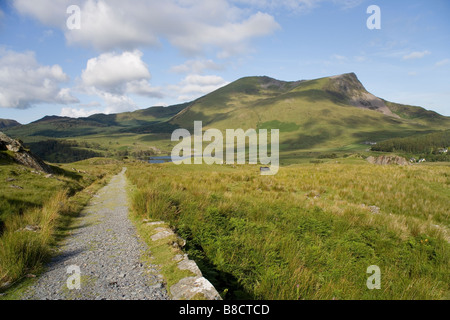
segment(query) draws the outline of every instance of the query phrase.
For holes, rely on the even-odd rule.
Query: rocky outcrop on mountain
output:
[[[34,169],[40,171],[42,171],[49,174],[53,173],[50,167],[46,164],[40,159],[29,151],[25,149],[23,145],[20,141],[13,139],[1,132],[0,133],[0,151],[9,151],[13,153],[13,157],[16,162],[20,164]]]
[[[410,165],[410,164],[405,158],[397,156],[391,155],[387,155],[385,156],[381,156],[377,157],[369,156],[366,160],[370,163],[380,165],[387,165],[391,164],[404,165]]]
[[[349,73],[330,77],[330,83],[328,87],[328,91],[333,92],[345,98],[349,104],[359,108],[373,110],[389,116],[399,118],[399,116],[393,113],[386,105],[383,100],[368,92],[354,73]]]

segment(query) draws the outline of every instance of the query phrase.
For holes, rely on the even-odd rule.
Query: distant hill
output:
[[[242,78],[196,100],[188,103],[167,107],[153,107],[137,111],[110,115],[100,114],[78,119],[53,116],[44,118],[27,125],[7,129],[8,134],[27,142],[34,143],[48,139],[75,139],[98,143],[105,149],[114,149],[116,153],[124,155],[142,150],[159,150],[163,153],[169,153],[174,144],[169,138],[174,129],[181,128],[192,130],[194,121],[203,121],[204,129],[213,128],[224,130],[230,128],[280,129],[280,150],[282,157],[295,159],[300,153],[311,152],[346,151],[365,151],[367,142],[379,142],[390,138],[405,137],[420,133],[428,133],[448,129],[450,125],[450,118],[422,108],[394,103],[378,98],[367,91],[354,73],[340,75],[311,80],[305,80],[289,82],[277,80],[266,76]]]
[[[132,112],[128,112],[116,114],[96,114],[88,117],[76,118],[53,116],[47,116],[31,123],[8,131],[12,136],[19,137],[25,141],[30,140],[26,137],[74,138],[73,137],[87,136],[97,134],[106,134],[132,132],[168,120],[188,105],[182,104],[168,107],[153,107]]]
[[[20,123],[14,120],[6,119],[0,119],[0,130],[14,127],[22,125]]]

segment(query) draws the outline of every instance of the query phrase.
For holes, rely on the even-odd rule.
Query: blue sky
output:
[[[0,0],[0,118],[8,118],[27,123],[49,115],[86,116],[95,113],[115,113],[158,105],[170,105],[192,100],[244,76],[265,75],[281,80],[295,80],[310,79],[350,72],[355,72],[368,91],[382,98],[395,102],[416,105],[450,116],[450,2],[446,0],[419,1],[309,0],[177,0],[159,1],[137,0]],[[371,15],[366,12],[369,5],[377,5],[381,11],[381,29],[368,30],[366,22]],[[71,4],[80,7],[80,28],[71,30],[67,26],[67,9]]]

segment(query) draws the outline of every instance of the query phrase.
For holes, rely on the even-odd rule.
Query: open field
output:
[[[282,167],[276,176],[260,176],[258,166],[155,165],[139,164],[129,166],[127,176],[136,187],[132,199],[133,208],[141,217],[167,221],[187,242],[186,251],[199,265],[203,273],[227,299],[450,299],[450,265],[450,209],[450,166],[442,164],[406,166],[381,166],[371,165],[360,159],[333,159],[321,164],[304,164]],[[372,264],[381,268],[381,290],[369,290],[365,284],[369,276],[366,271]]]

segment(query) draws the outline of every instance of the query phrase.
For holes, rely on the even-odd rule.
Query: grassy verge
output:
[[[45,263],[52,255],[54,246],[65,236],[72,220],[82,209],[97,190],[106,184],[112,174],[117,173],[121,167],[118,162],[105,163],[103,159],[94,159],[66,165],[53,167],[55,174],[50,177],[15,164],[3,164],[0,168],[0,180],[5,182],[0,187],[0,220],[2,227],[0,239],[0,288],[5,290],[18,283],[26,277],[41,272]]]
[[[153,241],[151,237],[158,233],[158,228],[170,229],[170,225],[162,221],[153,221],[158,223],[153,225],[152,222],[135,204],[140,201],[138,199],[142,194],[134,188],[131,188],[129,193],[131,202],[131,209],[130,216],[137,229],[138,233],[147,245],[149,252],[144,253],[142,259],[151,264],[158,266],[160,274],[163,276],[165,284],[169,294],[171,294],[170,289],[173,285],[179,282],[183,278],[195,276],[195,274],[187,270],[180,270],[178,267],[178,262],[182,259],[177,259],[177,256],[184,254],[179,245],[175,246],[172,244],[176,243],[180,243],[180,239],[174,234],[162,239]],[[199,299],[203,298],[202,294]]]
[[[133,200],[134,209],[141,217],[167,221],[187,242],[186,250],[201,268],[203,273],[220,292],[228,292],[225,298],[234,299],[250,298],[261,299],[450,299],[449,194],[449,167],[444,165],[399,167],[371,165],[361,162],[312,164],[297,165],[284,168],[275,176],[260,176],[257,166],[210,166],[140,165],[130,166],[127,175],[137,190]],[[381,290],[369,290],[365,284],[369,276],[366,271],[372,264],[381,268]]]

